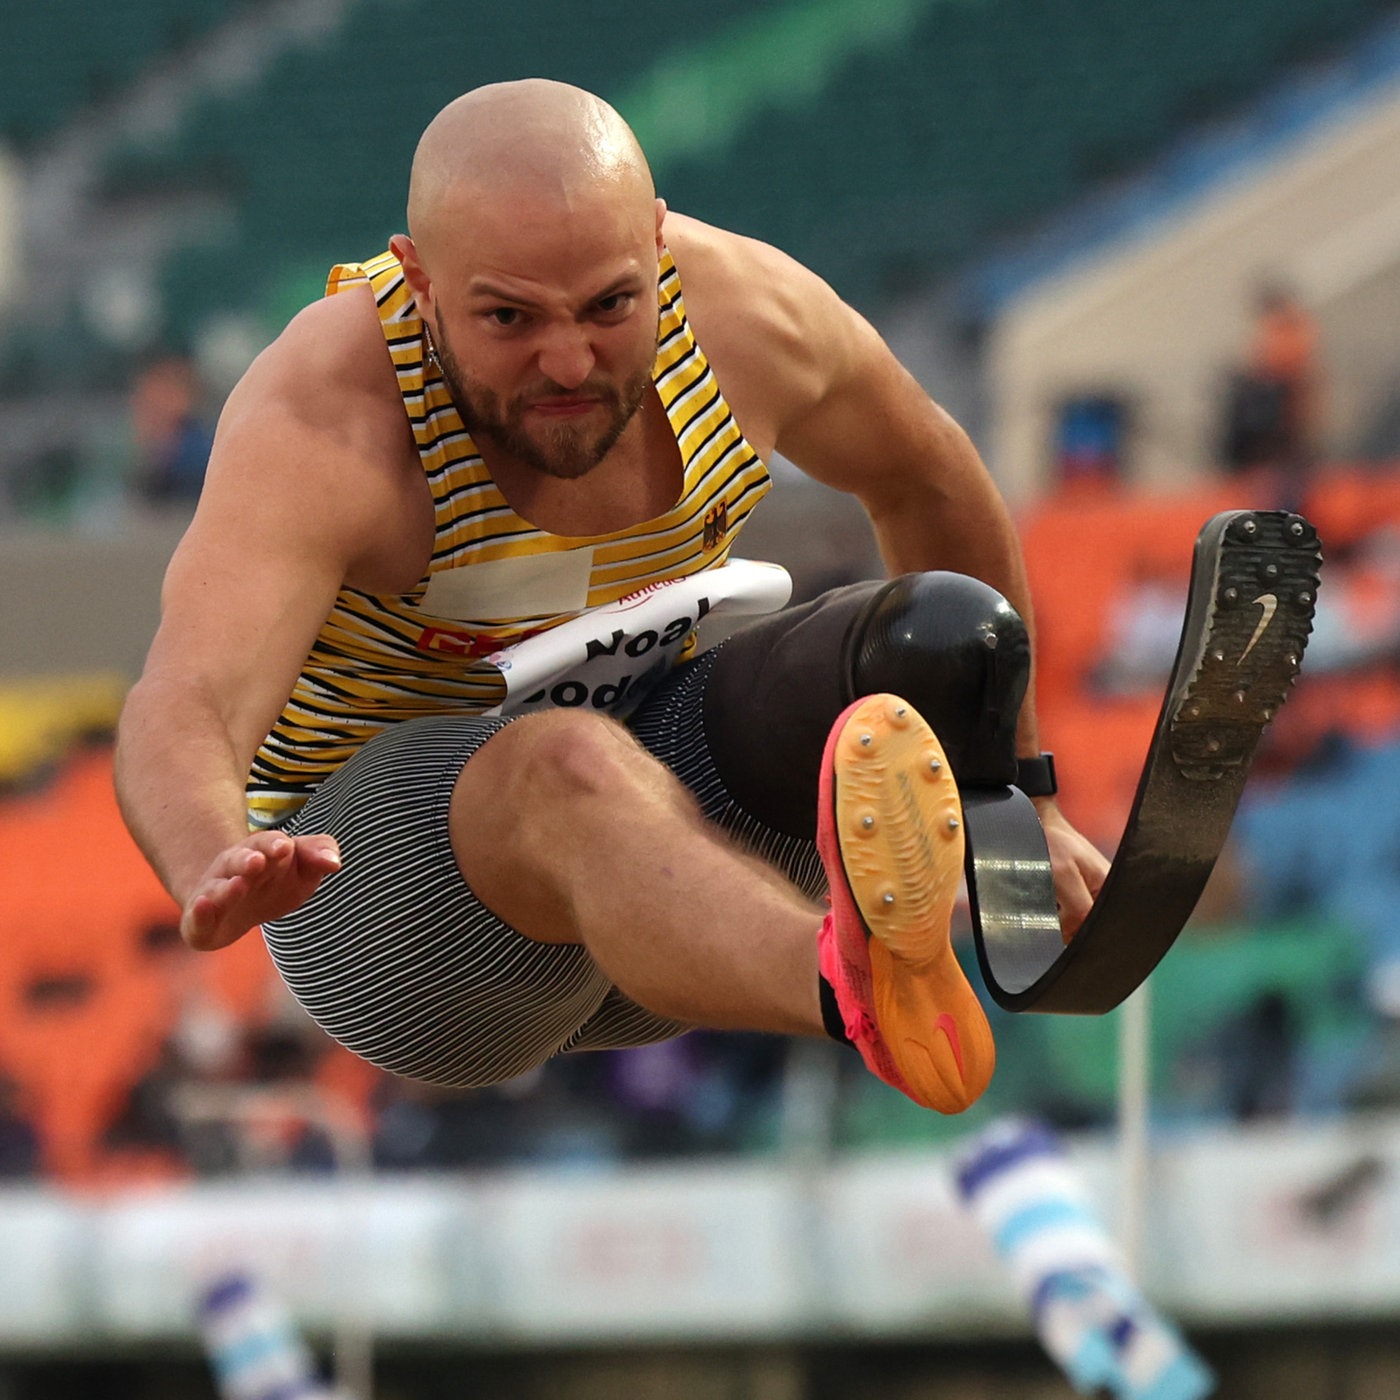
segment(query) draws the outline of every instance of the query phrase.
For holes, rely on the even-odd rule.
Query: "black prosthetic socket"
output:
[[[1017,721],[1030,677],[1030,643],[1022,617],[997,590],[969,576],[938,572],[906,575],[891,581],[859,623],[857,647],[849,665],[855,696],[889,691],[908,699],[938,735],[960,787],[1004,787],[1015,782],[1017,771],[1015,740]]]
[[[892,692],[910,701],[936,731],[961,786],[1006,786],[1016,777],[1015,728],[1029,676],[1030,649],[1025,625],[999,592],[968,576],[935,571],[852,585],[740,628],[718,650],[703,697],[705,734],[715,767],[730,796],[748,813],[784,835],[815,839],[821,756],[832,724],[849,703],[869,693]]]
[[[834,589],[815,600],[743,625],[720,646],[707,681],[704,698],[704,732],[716,770],[732,799],[771,829],[808,840],[815,839],[817,796],[821,757],[832,723],[854,698],[844,660],[854,619],[886,585],[879,580]]]

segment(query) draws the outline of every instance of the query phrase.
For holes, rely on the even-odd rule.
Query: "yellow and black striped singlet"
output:
[[[677,505],[658,518],[612,534],[565,538],[537,529],[514,512],[494,484],[434,364],[426,360],[422,321],[397,259],[387,252],[363,264],[339,265],[329,274],[328,293],[369,283],[435,506],[434,548],[426,576],[406,595],[385,595],[342,589],[303,666],[289,702],[254,760],[247,788],[251,824],[264,827],[285,820],[358,746],[390,724],[427,714],[483,714],[505,698],[502,675],[486,658],[500,648],[655,583],[724,564],[739,526],[771,485],[766,468],[737,425],[686,319],[678,274],[668,252],[660,263],[658,349],[652,376],[680,450],[685,482]],[[496,604],[479,616],[470,615],[474,579],[519,579],[526,607]],[[578,603],[571,612],[539,608],[533,575],[577,579]],[[517,560],[495,570],[478,567]]]

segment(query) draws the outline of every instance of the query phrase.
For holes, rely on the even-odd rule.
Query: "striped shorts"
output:
[[[403,1076],[456,1086],[482,1086],[520,1075],[560,1052],[642,1045],[680,1034],[689,1027],[651,1014],[613,986],[582,947],[540,944],[519,934],[485,908],[462,878],[451,846],[447,811],[462,765],[510,719],[442,716],[404,722],[375,737],[318,789],[286,826],[289,832],[331,832],[340,842],[344,864],[301,909],[264,927],[265,943],[291,992],[330,1035],[369,1062]],[[737,807],[718,776],[705,739],[701,699],[718,647],[680,668],[654,691],[630,722],[636,738],[692,791],[706,817],[744,849],[765,859],[814,899],[825,890],[825,876],[813,842],[773,831]]]

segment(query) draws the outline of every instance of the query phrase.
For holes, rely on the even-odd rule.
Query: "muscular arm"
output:
[[[813,273],[772,247],[668,213],[666,231],[688,292],[687,307],[737,415],[760,451],[775,448],[811,477],[857,497],[870,518],[889,574],[944,568],[981,578],[1005,594],[1033,630],[1032,606],[1017,535],[1008,510],[969,437],[898,362],[873,327]],[[1033,702],[1023,706],[1019,744],[1023,754],[1039,752]]]
[[[813,297],[820,318],[833,351],[830,376],[815,404],[779,432],[777,449],[817,479],[858,496],[870,518],[887,570],[892,573],[943,568],[977,577],[997,588],[1018,609],[1034,639],[1033,606],[1018,538],[1009,512],[970,438],[897,361],[871,326],[827,291],[825,298]],[[1018,729],[1018,749],[1026,756],[1040,751],[1032,686],[1022,707]]]
[[[127,699],[118,733],[117,788],[122,811],[139,845],[183,909],[182,932],[195,947],[215,947],[234,940],[281,902],[299,903],[338,859],[329,838],[298,843],[274,831],[249,837],[243,786],[253,755],[288,697],[305,656],[342,582],[386,570],[382,523],[404,508],[393,466],[403,458],[403,424],[373,410],[388,363],[379,339],[377,360],[359,322],[379,338],[372,312],[349,294],[309,309],[259,359],[231,395],[221,419],[199,508],[169,567],[163,589],[161,622],[141,677]],[[271,901],[249,897],[271,881],[281,892]]]
[[[692,318],[740,421],[758,423],[772,446],[813,478],[858,497],[870,518],[889,573],[945,569],[976,576],[1000,590],[1021,613],[1034,639],[1033,610],[1020,546],[1010,513],[969,437],[900,364],[871,325],[814,274],[773,248],[668,215],[667,234],[687,287]],[[1056,866],[1056,881],[1067,931],[1078,927],[1108,868],[1101,855],[1066,823],[1053,799],[1036,799]],[[1033,679],[1018,720],[1017,750],[1028,757],[1040,750]]]

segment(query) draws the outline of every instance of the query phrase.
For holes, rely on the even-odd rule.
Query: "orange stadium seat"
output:
[[[7,955],[60,954],[96,971],[114,970],[129,962],[139,934],[149,922],[174,918],[174,907],[124,829],[114,798],[110,749],[75,754],[64,766],[58,780],[41,792],[10,798],[0,805],[0,835],[13,867],[23,875],[0,890],[0,906],[8,926]]]
[[[1052,736],[1058,769],[1062,778],[1060,804],[1068,819],[1104,850],[1113,850],[1122,834],[1161,705],[1160,695],[1090,700],[1080,697],[1063,699],[1042,708],[1040,719],[1045,734]]]
[[[1183,617],[1195,539],[1202,525],[1220,510],[1249,507],[1248,485],[1223,481],[1188,493],[1168,496],[1071,487],[1035,506],[1021,521],[1021,531],[1036,611],[1038,642],[1037,696],[1042,728],[1055,752],[1064,781],[1062,804],[1068,816],[1093,839],[1111,850],[1120,837],[1163,698],[1160,686],[1133,695],[1104,695],[1094,690],[1094,674],[1113,648],[1113,617],[1138,586],[1151,580],[1180,591]]]
[[[1387,468],[1371,464],[1356,466],[1346,465],[1323,470],[1309,488],[1304,511],[1317,527],[1323,541],[1324,551],[1348,548],[1382,525],[1400,527],[1400,462]]]
[[[1036,608],[1039,667],[1039,693],[1046,697],[1078,690],[1100,659],[1105,648],[1112,608],[1142,576],[1180,578],[1183,606],[1195,537],[1210,515],[1240,503],[1236,489],[1226,484],[1183,495],[1161,496],[1071,489],[1048,499],[1023,515],[1021,535]]]
[[[47,789],[0,801],[0,841],[18,878],[0,883],[0,916],[8,934],[0,953],[0,1065],[24,1085],[37,1112],[51,1169],[66,1181],[91,1181],[101,1168],[100,1137],[135,1080],[153,1063],[175,1020],[179,993],[195,985],[242,1021],[265,1015],[273,972],[261,939],[253,935],[216,955],[194,955],[176,943],[166,960],[151,945],[151,929],[172,926],[178,913],[124,829],[113,792],[110,748],[73,754]]]
[[[23,995],[7,1008],[0,1034],[0,1060],[27,1089],[37,1114],[48,1169],[64,1180],[80,1181],[89,1175],[95,1163],[97,1143],[131,1085],[154,1057],[171,1015],[169,1000],[152,997],[148,983],[114,977],[89,982],[84,992],[75,980],[73,992],[50,1005],[33,1005]]]

